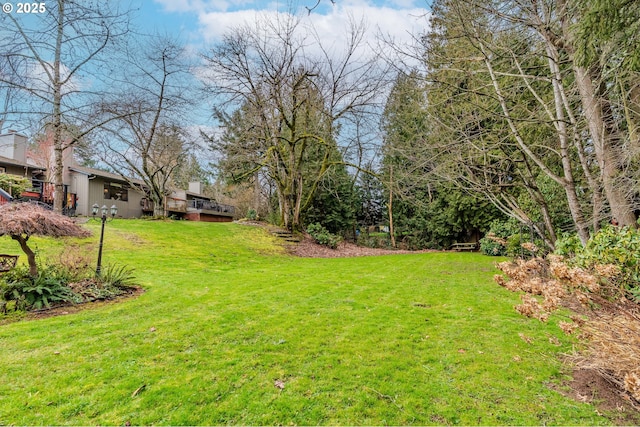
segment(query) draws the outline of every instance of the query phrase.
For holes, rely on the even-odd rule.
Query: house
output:
[[[53,186],[48,186],[44,185],[45,177],[45,169],[29,160],[27,156],[27,137],[13,130],[9,130],[8,133],[0,134],[0,173],[4,173],[27,178],[33,184],[21,195],[11,194],[3,196],[0,202],[11,200],[12,198],[27,197],[53,196]]]
[[[171,215],[193,221],[216,222],[232,222],[235,212],[235,207],[230,205],[221,204],[202,194],[202,184],[199,182],[189,182],[189,190],[181,190],[175,191],[165,199],[165,207],[169,215]]]
[[[118,209],[118,216],[125,218],[137,218],[143,216],[143,201],[146,195],[141,189],[145,187],[141,180],[131,180],[136,187],[132,187],[130,183],[119,175],[97,169],[80,166],[75,164],[65,166],[65,172],[64,181],[69,185],[69,192],[73,195],[75,203],[75,214],[80,215],[91,216],[93,204],[110,207],[115,205]]]
[[[114,204],[118,209],[118,216],[129,218],[139,217],[143,215],[142,202],[145,196],[144,191],[130,187],[129,183],[119,175],[91,168],[79,166],[73,157],[73,150],[69,149],[65,154],[63,161],[63,181],[64,195],[63,212],[69,215],[91,215],[93,204],[110,207]],[[26,136],[10,130],[8,133],[0,135],[0,172],[29,178],[32,186],[20,195],[12,195],[14,199],[20,198],[34,200],[48,204],[53,204],[54,194],[54,185],[47,177],[47,168],[42,165],[36,165],[34,161],[29,158],[27,151],[28,142]],[[133,180],[133,183],[143,188],[143,181]],[[0,195],[1,199],[8,199]]]
[[[144,181],[133,179],[124,179],[121,175],[78,165],[74,158],[72,148],[66,150],[63,160],[64,205],[63,210],[65,214],[88,216],[92,215],[92,205],[97,204],[109,208],[114,205],[118,208],[118,217],[129,218],[136,218],[153,213],[153,204],[146,198]],[[29,157],[27,151],[27,137],[14,131],[0,135],[0,173],[4,173],[26,177],[31,181],[31,188],[19,195],[0,194],[0,204],[15,198],[25,198],[53,205],[54,193],[54,185],[47,177],[47,168],[42,165],[37,165]],[[167,214],[194,221],[224,222],[233,221],[235,207],[221,204],[202,194],[202,184],[189,182],[189,190],[174,191],[165,201]]]
[[[5,173],[37,180],[43,178],[44,170],[39,166],[27,160],[27,137],[13,130],[9,130],[9,132],[4,134],[0,134],[0,173]]]

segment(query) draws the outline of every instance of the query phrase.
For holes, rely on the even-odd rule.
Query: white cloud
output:
[[[309,15],[303,6],[313,7],[315,0],[300,0],[300,15],[306,23],[312,24],[329,44],[340,45],[348,27],[350,15],[357,21],[364,18],[369,29],[367,36],[369,44],[374,45],[376,33],[379,32],[401,44],[409,43],[412,39],[412,35],[423,31],[426,27],[428,10],[415,4],[425,4],[419,0],[394,0],[387,2],[379,2],[385,5],[380,7],[370,0],[336,0],[334,4],[327,0],[321,0],[320,6]],[[262,14],[274,14],[287,8],[287,0],[258,1],[242,0],[154,0],[163,5],[166,12],[194,13],[197,17],[201,36],[207,43],[214,43],[231,28],[254,21],[258,12]]]

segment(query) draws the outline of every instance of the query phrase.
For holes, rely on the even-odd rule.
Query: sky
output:
[[[206,48],[220,41],[223,34],[234,27],[253,22],[258,14],[274,14],[291,10],[291,5],[296,8],[303,25],[312,24],[322,37],[323,46],[332,47],[337,54],[344,45],[350,17],[356,21],[364,19],[367,29],[365,36],[365,46],[377,46],[380,35],[398,45],[411,44],[415,35],[425,31],[428,18],[428,0],[333,0],[292,0],[296,3],[285,0],[262,1],[242,0],[131,0],[138,10],[134,21],[143,32],[176,35],[196,52],[206,51]],[[198,121],[201,127],[203,122],[210,122],[210,109],[205,109]]]
[[[191,49],[192,53],[205,52],[207,47],[219,42],[223,34],[235,27],[254,22],[258,15],[271,15],[296,9],[303,25],[313,25],[322,38],[323,46],[331,48],[339,54],[340,47],[344,46],[350,17],[358,22],[364,19],[367,29],[365,36],[365,46],[378,46],[377,36],[383,35],[385,39],[394,41],[396,46],[410,44],[415,36],[426,30],[429,0],[393,0],[389,1],[373,0],[267,0],[260,1],[246,0],[119,0],[123,3],[137,10],[132,20],[142,33],[176,36]],[[204,108],[192,117],[198,126],[211,122],[211,108]],[[30,19],[28,15],[17,15],[17,10],[15,17],[23,20]],[[53,4],[54,0],[46,0],[45,5]]]
[[[139,8],[137,22],[145,31],[176,35],[197,49],[216,43],[229,28],[253,21],[257,13],[266,14],[287,11],[289,2],[276,0],[272,1],[228,0],[137,0],[136,4]],[[425,30],[428,0],[394,0],[390,1],[370,0],[327,0],[321,0],[315,8],[317,0],[297,0],[296,4],[299,15],[333,42],[340,43],[340,36],[344,34],[350,15],[358,21],[364,17],[368,27],[368,43],[374,46],[376,34],[382,34],[400,44],[410,43],[413,35]]]

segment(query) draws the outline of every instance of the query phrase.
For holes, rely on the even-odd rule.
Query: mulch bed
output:
[[[54,304],[49,308],[38,310],[28,311],[22,316],[18,318],[10,317],[4,319],[0,319],[0,325],[7,323],[11,323],[17,320],[29,320],[40,319],[70,314],[89,309],[117,303],[129,299],[136,298],[145,292],[144,288],[137,286],[131,286],[124,293],[112,298],[100,300],[89,301],[77,304],[69,303],[64,303]]]
[[[388,249],[362,247],[349,242],[342,241],[335,250],[326,246],[320,245],[314,242],[310,236],[305,236],[301,242],[289,245],[287,248],[292,255],[308,258],[334,258],[351,257],[372,256],[396,254],[409,254],[433,252],[438,252],[434,250],[427,250],[415,251]]]

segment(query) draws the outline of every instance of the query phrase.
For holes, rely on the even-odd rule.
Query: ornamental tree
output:
[[[27,242],[32,235],[56,237],[87,237],[91,235],[89,231],[75,224],[70,218],[44,208],[38,205],[29,203],[13,203],[0,206],[0,236],[7,235],[18,242],[22,250],[27,256],[30,275],[36,278],[38,271],[34,251],[28,246]]]

